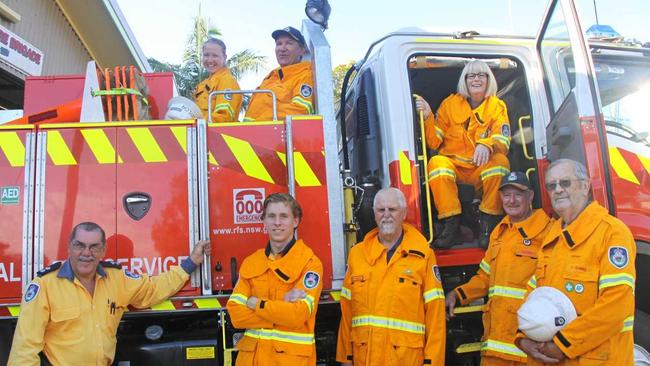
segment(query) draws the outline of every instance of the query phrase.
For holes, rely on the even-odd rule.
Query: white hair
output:
[[[488,76],[486,92],[485,97],[492,96],[496,95],[498,88],[496,80],[491,70],[488,65],[484,61],[480,60],[472,60],[466,64],[462,71],[458,81],[457,90],[458,93],[468,98],[470,97],[469,92],[467,87],[466,78],[467,74],[472,73],[486,73]]]

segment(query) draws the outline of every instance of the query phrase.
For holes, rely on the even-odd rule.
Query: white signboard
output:
[[[0,58],[14,67],[22,71],[31,76],[40,76],[42,71],[42,66],[44,55],[41,51],[0,25]]]

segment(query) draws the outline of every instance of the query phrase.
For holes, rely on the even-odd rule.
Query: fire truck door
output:
[[[588,169],[594,198],[613,214],[614,208],[609,169],[610,169],[605,129],[593,64],[585,36],[580,25],[575,3],[571,0],[551,0],[549,4],[541,29],[537,37],[536,49],[542,68],[545,89],[551,114],[551,120],[546,129],[548,152],[548,160],[552,161],[561,158],[569,158],[583,162]]]
[[[0,303],[20,302],[22,291],[31,278],[32,222],[33,186],[34,172],[35,134],[31,126],[22,127],[16,126],[0,127],[0,220],[2,228],[0,232]]]

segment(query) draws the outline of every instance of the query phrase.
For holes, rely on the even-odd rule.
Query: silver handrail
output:
[[[272,98],[272,102],[273,120],[277,120],[277,99],[275,94],[272,90],[264,89],[257,90],[234,90],[214,91],[209,94],[208,101],[208,122],[211,123],[212,121],[212,102],[213,96],[224,94],[246,94],[267,93],[271,94]]]

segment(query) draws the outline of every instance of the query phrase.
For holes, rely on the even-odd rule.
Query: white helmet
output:
[[[168,109],[165,115],[164,120],[183,120],[203,118],[201,111],[195,103],[189,99],[185,97],[181,96],[176,96],[171,99],[168,103]]]
[[[518,327],[528,338],[540,342],[550,341],[557,332],[577,317],[576,311],[572,303],[568,297],[558,289],[543,286],[532,291],[525,302],[518,311]]]

